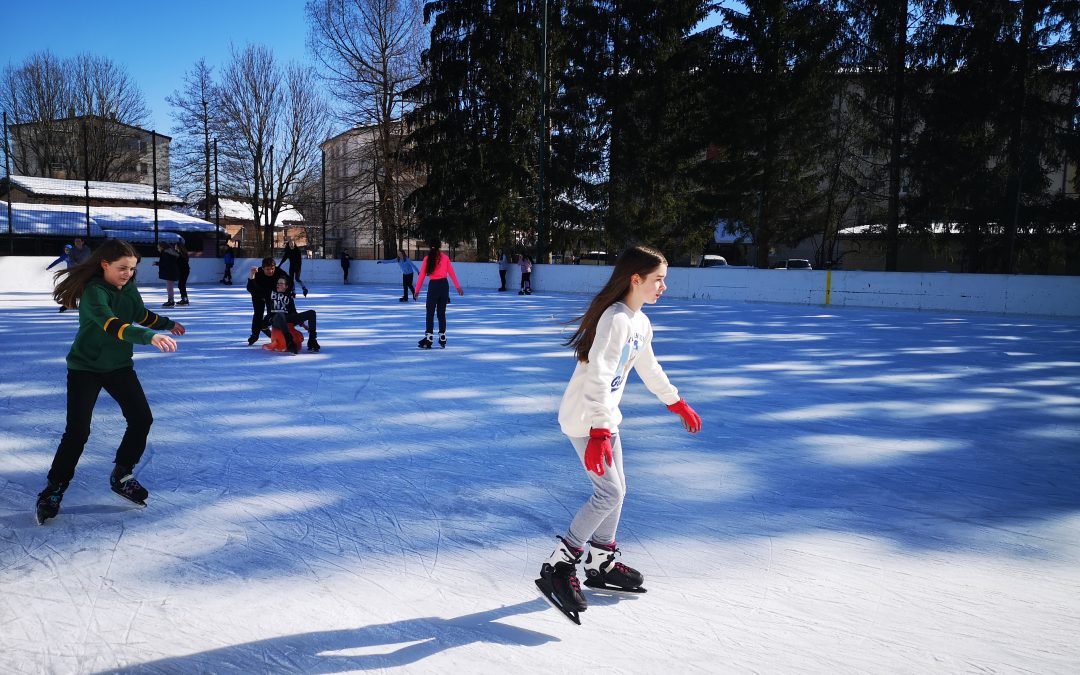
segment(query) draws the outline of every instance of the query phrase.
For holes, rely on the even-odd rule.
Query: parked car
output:
[[[728,267],[728,262],[723,256],[710,254],[702,256],[699,262],[699,267],[703,268],[712,267]]]
[[[579,264],[602,265],[606,265],[608,261],[608,254],[603,251],[589,251],[579,256]]]
[[[803,270],[813,270],[812,266],[808,260],[804,259],[789,259],[775,263],[772,267],[774,269]]]

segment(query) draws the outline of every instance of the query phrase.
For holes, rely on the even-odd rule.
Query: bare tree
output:
[[[17,173],[48,176],[56,173],[95,180],[120,180],[133,173],[140,157],[139,134],[132,128],[145,125],[149,112],[143,94],[124,68],[105,57],[83,54],[67,60],[59,60],[47,50],[30,56],[19,66],[6,66],[3,78],[3,106],[15,128],[12,157]]]
[[[263,46],[249,45],[241,51],[233,51],[232,60],[223,70],[220,86],[221,130],[225,156],[224,172],[232,189],[250,195],[256,223],[266,228],[257,239],[259,246],[268,251],[273,249],[273,227],[287,198],[301,176],[312,167],[318,154],[318,142],[326,135],[328,110],[321,93],[313,86],[314,76],[310,68],[292,65],[281,71],[270,50]]]
[[[417,82],[420,72],[420,53],[423,43],[421,7],[416,0],[308,0],[307,11],[310,27],[309,45],[324,68],[323,75],[331,84],[340,104],[341,118],[350,126],[373,126],[375,131],[372,146],[356,148],[357,158],[348,158],[361,168],[356,174],[340,178],[335,192],[357,194],[375,188],[374,216],[381,225],[384,253],[391,256],[402,238],[406,219],[402,205],[406,194],[402,181],[408,170],[401,158],[407,129],[401,120],[408,104],[406,93]]]
[[[174,182],[185,196],[200,194],[205,219],[210,220],[212,185],[211,180],[212,138],[216,133],[216,119],[218,92],[213,80],[212,68],[207,65],[204,59],[200,59],[185,75],[183,89],[176,91],[165,99],[174,109],[173,144],[171,152]]]

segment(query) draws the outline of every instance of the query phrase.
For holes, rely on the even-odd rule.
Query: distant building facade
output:
[[[85,115],[53,120],[8,124],[9,142],[13,173],[17,175],[46,178],[131,183],[153,186],[155,182],[160,190],[167,191],[171,188],[169,165],[171,137],[95,115]]]

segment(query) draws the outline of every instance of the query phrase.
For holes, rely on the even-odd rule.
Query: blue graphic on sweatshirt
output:
[[[616,371],[616,375],[613,379],[610,386],[610,391],[615,392],[621,387],[632,366],[632,362],[636,357],[636,353],[640,350],[642,340],[641,336],[634,334],[628,340],[622,349],[619,362]]]

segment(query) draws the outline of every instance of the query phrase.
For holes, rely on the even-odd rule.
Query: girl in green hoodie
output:
[[[40,524],[57,514],[62,498],[89,437],[92,412],[102,388],[118,403],[127,422],[127,428],[116,453],[115,466],[110,478],[111,490],[129,500],[144,506],[148,494],[131,473],[142,456],[153,417],[133,365],[133,344],[151,344],[163,352],[174,352],[178,345],[170,335],[153,332],[160,329],[181,336],[186,332],[181,324],[147,310],[133,280],[139,258],[137,252],[126,242],[110,239],[93,252],[86,262],[56,274],[57,283],[53,293],[54,299],[65,308],[79,309],[79,328],[67,358],[67,424],[48,474],[48,485],[37,498],[37,519]]]

